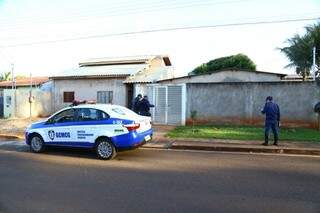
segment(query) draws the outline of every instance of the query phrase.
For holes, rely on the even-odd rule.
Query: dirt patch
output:
[[[32,118],[32,120],[28,119],[30,118],[25,119],[17,118],[13,118],[11,119],[0,119],[0,135],[4,135],[17,136],[23,137],[25,129],[32,123],[37,121],[44,120],[44,118]]]

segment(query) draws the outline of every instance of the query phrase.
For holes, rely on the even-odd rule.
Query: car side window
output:
[[[70,122],[74,121],[74,109],[68,109],[66,110],[65,110],[61,112],[54,116],[51,120],[51,122],[56,123],[63,123]]]
[[[109,119],[109,115],[104,112],[100,110],[88,108],[78,108],[77,111],[77,121],[91,121],[104,120]]]

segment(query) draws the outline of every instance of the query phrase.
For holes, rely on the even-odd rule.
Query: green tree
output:
[[[217,58],[201,65],[196,68],[191,72],[190,71],[189,75],[198,74],[202,74],[211,73],[216,71],[229,69],[232,70],[245,70],[254,71],[256,70],[256,66],[254,62],[247,56],[243,54],[236,54],[238,55],[234,55],[218,58]]]
[[[285,68],[292,67],[296,68],[296,73],[302,76],[304,80],[308,76],[310,75],[310,71],[312,67],[313,61],[313,47],[316,47],[317,52],[316,53],[317,58],[316,59],[316,63],[319,64],[320,60],[320,23],[312,25],[305,27],[306,31],[305,35],[301,36],[297,34],[291,38],[287,40],[288,46],[278,49],[287,56],[290,62]]]
[[[11,79],[11,72],[3,72],[0,76],[0,81],[7,81]]]

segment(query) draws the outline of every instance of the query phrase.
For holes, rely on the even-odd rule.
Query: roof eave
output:
[[[120,65],[132,65],[141,64],[145,64],[148,62],[144,60],[133,60],[131,61],[114,61],[102,62],[104,61],[100,62],[85,62],[79,63],[79,67],[94,66],[103,66]]]
[[[146,84],[150,83],[154,83],[158,81],[125,81],[122,83],[129,84],[142,83],[140,84],[144,83]]]
[[[95,79],[100,78],[98,79],[105,78],[126,78],[126,77],[131,75],[127,74],[122,74],[124,75],[119,74],[117,75],[93,75],[77,76],[53,76],[49,77],[49,79],[56,80],[60,80],[77,79]]]

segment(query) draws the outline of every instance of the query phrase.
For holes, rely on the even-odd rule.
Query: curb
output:
[[[279,147],[271,146],[265,147],[261,145],[253,145],[233,144],[227,145],[225,144],[209,142],[205,140],[197,141],[199,140],[183,140],[169,139],[165,140],[164,138],[157,138],[154,143],[147,144],[144,148],[165,149],[188,150],[207,151],[230,152],[254,153],[261,153],[284,154],[308,155],[320,156],[320,148],[303,148],[289,147],[277,146]]]
[[[304,149],[284,148],[274,148],[270,149],[266,148],[244,147],[221,146],[206,146],[186,145],[177,145],[173,144],[170,148],[171,149],[186,150],[191,150],[212,151],[216,151],[235,152],[256,153],[263,153],[284,154],[288,154],[307,155],[320,155],[320,149]]]

